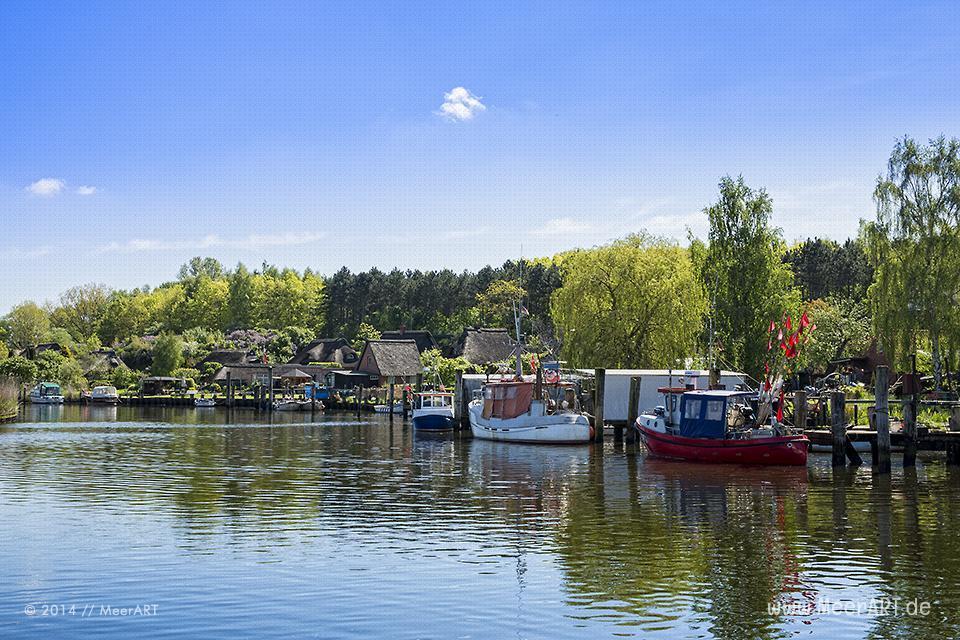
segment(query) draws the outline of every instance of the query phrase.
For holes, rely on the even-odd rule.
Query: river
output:
[[[649,459],[633,446],[540,447],[475,441],[463,435],[420,437],[405,423],[379,416],[264,414],[248,411],[64,406],[26,408],[19,423],[0,425],[0,638],[600,638],[939,638],[960,636],[960,471],[935,458],[923,458],[915,471],[896,466],[890,478],[873,478],[868,467],[834,475],[828,455],[813,457],[807,469],[758,469],[682,464]]]

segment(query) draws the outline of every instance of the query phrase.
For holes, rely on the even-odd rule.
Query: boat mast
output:
[[[516,337],[517,342],[516,347],[516,374],[518,378],[522,378],[522,360],[523,344],[520,329],[520,303],[515,301],[513,307],[515,323]]]

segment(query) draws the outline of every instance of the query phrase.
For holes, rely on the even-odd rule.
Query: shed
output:
[[[216,382],[224,384],[229,373],[232,384],[251,386],[257,384],[266,385],[270,378],[271,365],[259,364],[250,364],[228,365],[221,368],[212,379]],[[289,373],[296,372],[305,383],[311,380],[321,381],[330,369],[326,367],[311,365],[276,364],[272,366],[273,379],[282,379]]]
[[[141,379],[141,393],[144,395],[162,395],[171,390],[181,391],[186,389],[187,385],[185,378],[168,376],[151,376]]]
[[[356,370],[376,378],[381,385],[386,382],[388,378],[412,378],[422,373],[423,367],[420,358],[420,353],[414,340],[368,340],[365,345]]]
[[[473,365],[485,365],[505,361],[515,352],[516,342],[509,334],[506,329],[494,328],[478,328],[468,327],[461,335],[453,351],[453,356],[461,356]]]
[[[199,363],[200,365],[214,363],[222,365],[235,364],[243,364],[249,362],[250,356],[246,350],[228,350],[224,349],[213,351],[208,355]]]

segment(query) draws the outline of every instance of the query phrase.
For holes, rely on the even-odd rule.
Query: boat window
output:
[[[696,419],[700,417],[701,401],[702,400],[698,399],[686,398],[684,405],[684,418],[689,419]]]
[[[719,421],[723,419],[724,411],[724,401],[722,400],[707,401],[706,420],[715,421]]]

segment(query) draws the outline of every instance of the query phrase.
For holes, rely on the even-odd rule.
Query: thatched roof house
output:
[[[337,338],[323,338],[315,340],[304,346],[298,351],[290,361],[290,364],[308,364],[312,362],[334,362],[346,368],[354,366],[359,359],[358,354],[343,337]]]
[[[214,376],[213,381],[220,383],[226,382],[228,372],[233,383],[245,385],[260,384],[267,384],[270,377],[271,366],[266,364],[237,364],[223,366]],[[295,378],[306,380],[305,376],[322,383],[325,375],[331,368],[313,365],[276,364],[272,366],[273,379],[280,379],[288,378],[291,374]]]
[[[454,349],[453,355],[462,357],[472,364],[479,365],[485,365],[504,361],[514,353],[516,342],[505,329],[491,328],[476,328],[468,327],[461,335]]]
[[[85,375],[95,371],[106,372],[110,372],[120,368],[128,368],[124,362],[113,349],[101,349],[92,351],[80,360],[81,367]]]
[[[367,340],[361,355],[356,371],[368,374],[372,379],[375,375],[379,383],[386,383],[388,378],[413,378],[422,373],[423,367],[420,358],[420,353],[414,340],[385,340]]]
[[[386,331],[381,334],[381,340],[411,340],[415,341],[419,353],[432,349],[438,349],[438,345],[430,331],[425,330],[411,331],[402,326],[398,331]]]

